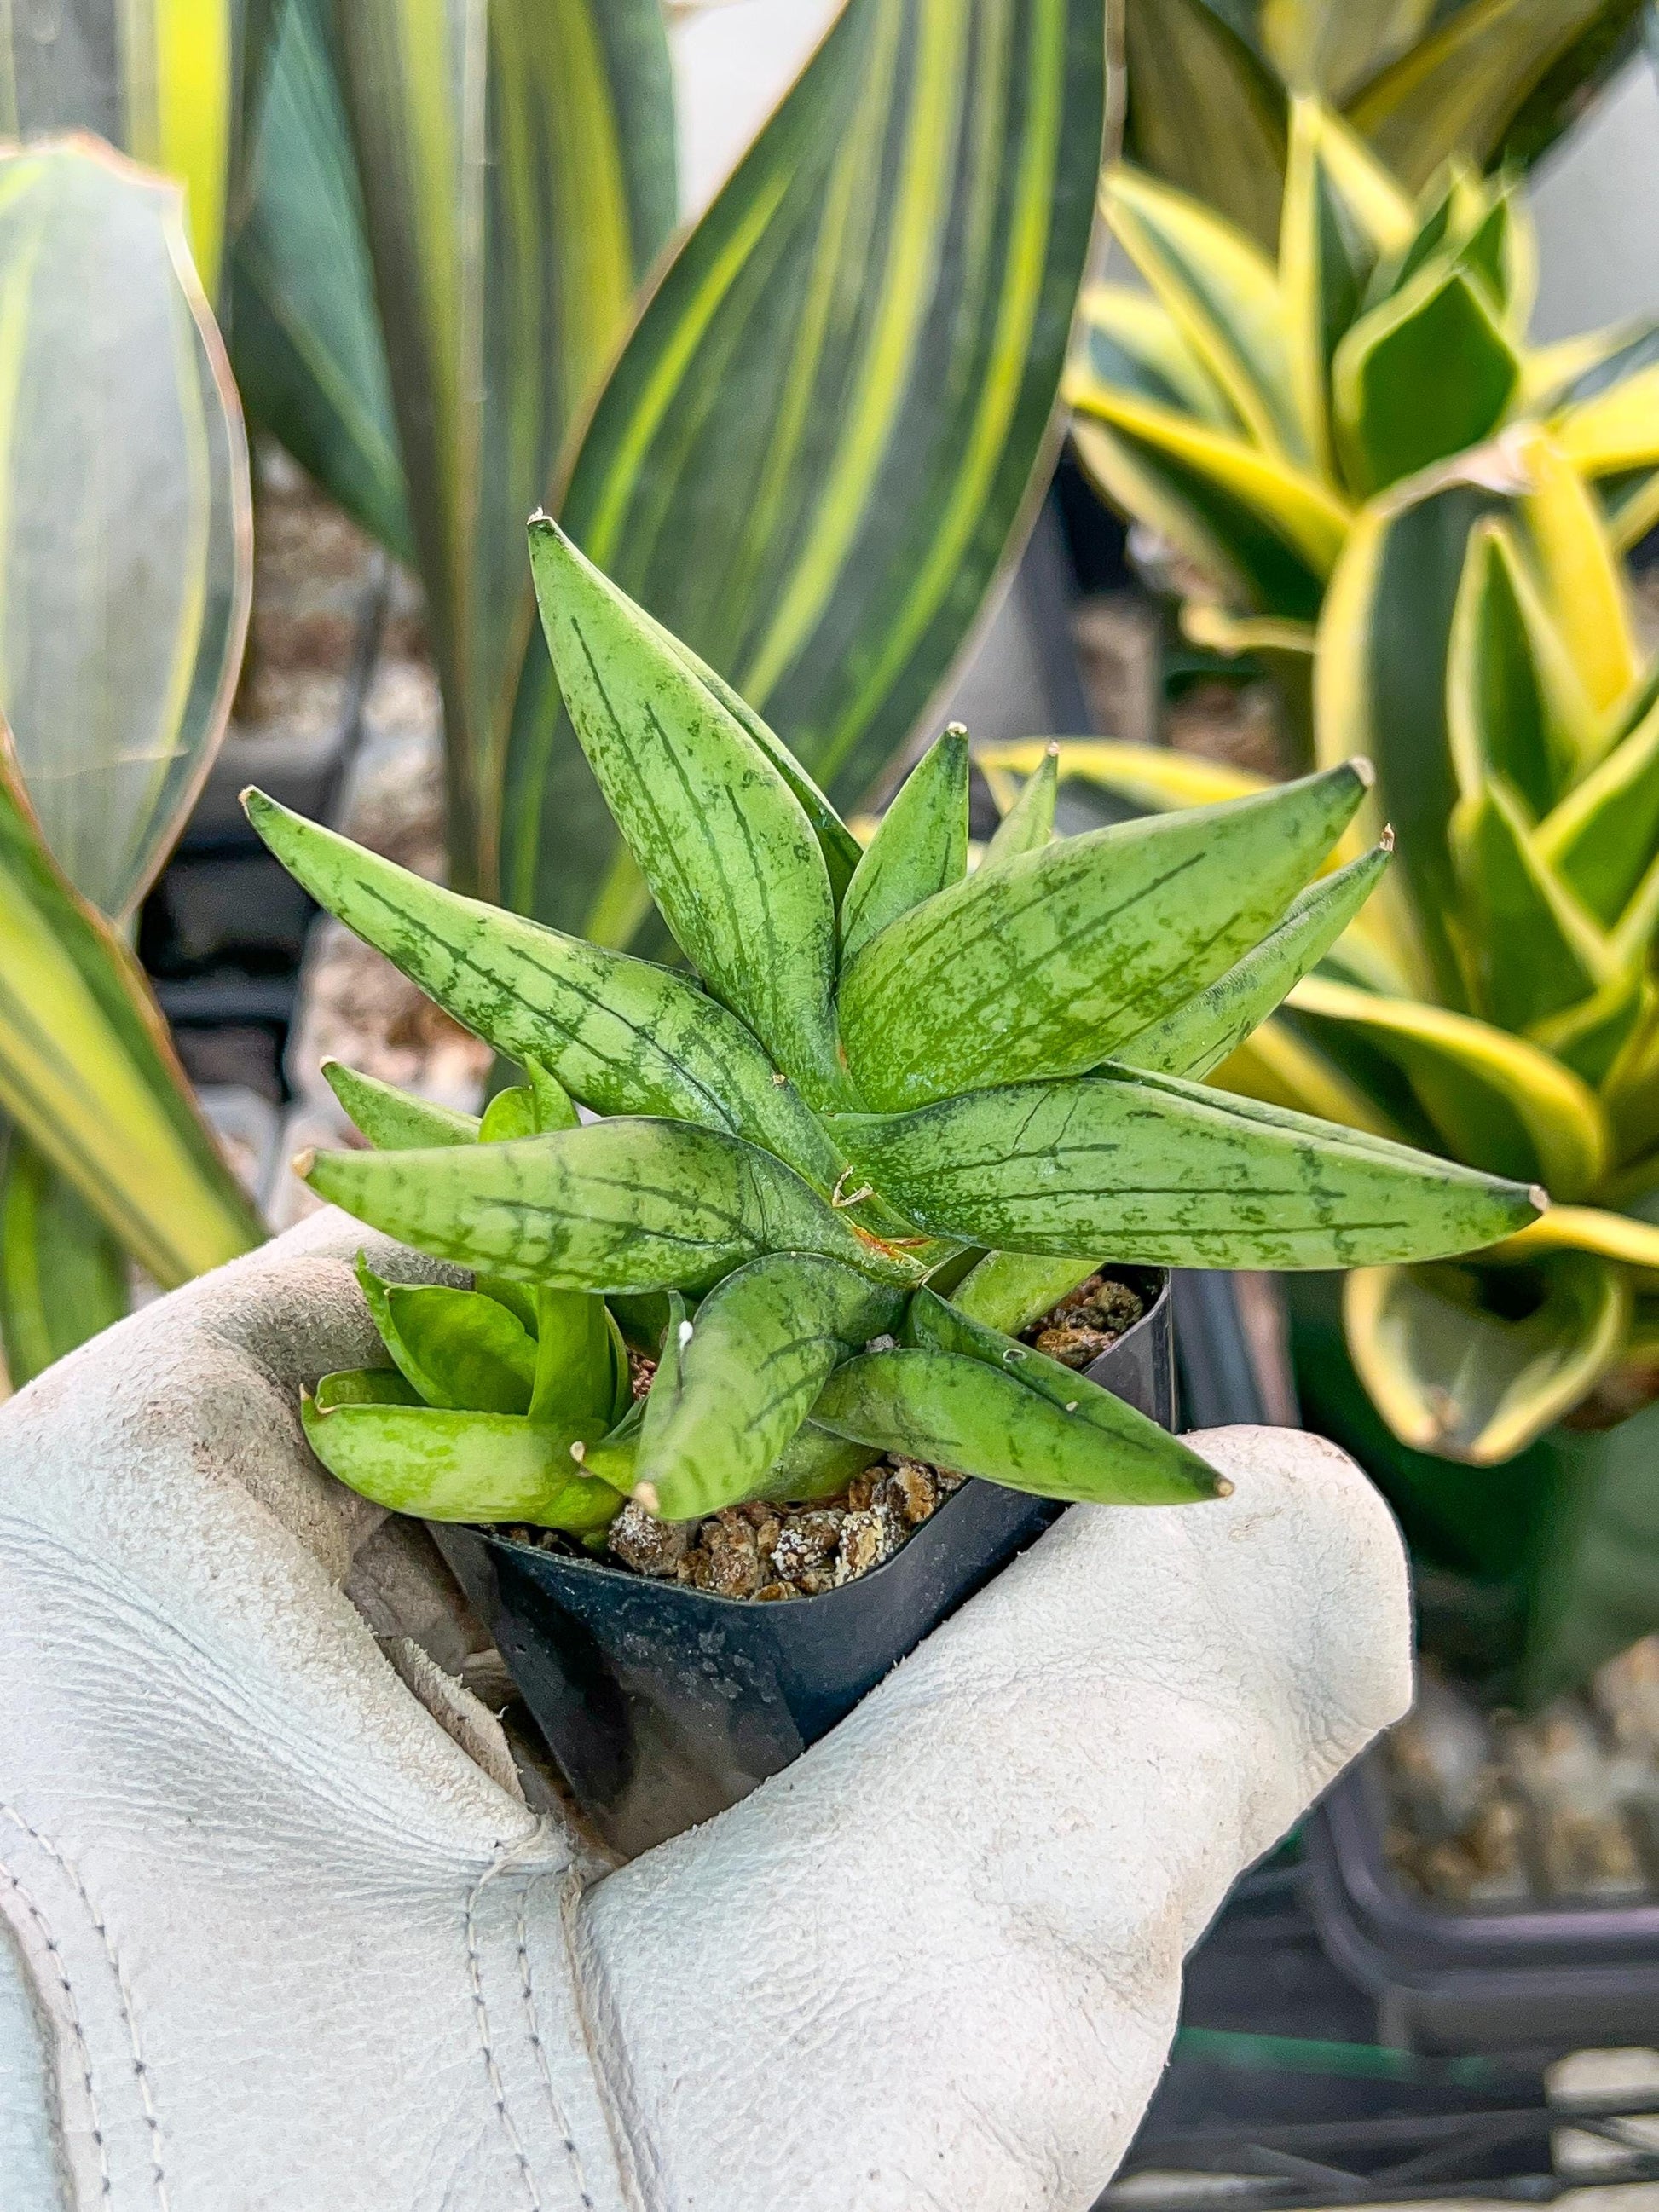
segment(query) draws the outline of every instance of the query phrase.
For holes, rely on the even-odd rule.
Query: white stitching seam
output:
[[[78,2055],[90,2117],[92,2135],[97,2148],[100,2179],[100,2197],[108,2203],[112,2187],[106,2147],[94,2087],[90,2052],[85,2039],[74,1994],[61,1954],[41,1911],[26,1887],[10,1869],[0,1863],[0,1875],[9,1885],[34,1923],[56,1972],[64,1997],[70,2033]]]
[[[155,2200],[160,2212],[168,2212],[169,2198],[163,2170],[161,2130],[153,2100],[147,2069],[140,2050],[131,1996],[110,1932],[76,1870],[50,1839],[32,1826],[15,1807],[0,1800],[0,1811],[58,1867],[79,1898],[101,1941],[116,1983],[131,2058],[148,2129]],[[70,2010],[73,2033],[82,2056],[88,2099],[92,2094],[91,2063],[68,1977],[61,1957],[32,1899],[10,1869],[1,1868],[35,1918],[55,1962]],[[103,2197],[108,2200],[112,2189],[102,2131],[94,2125],[100,2154]]]
[[[515,1849],[502,1844],[468,1893],[465,1909],[465,1938],[476,2021],[490,2088],[502,2129],[520,2172],[532,2212],[544,2212],[543,2203],[521,2137],[507,2108],[505,2088],[490,2039],[489,2014],[483,1989],[476,1916],[477,1901],[485,1886],[502,1870]]]
[[[548,2100],[563,2142],[584,2212],[595,2212],[594,2201],[589,2190],[571,2125],[556,2091],[542,2034],[533,1988],[527,1940],[527,1901],[530,1889],[539,1875],[533,1875],[521,1887],[517,1918],[517,1949],[528,2031]]]

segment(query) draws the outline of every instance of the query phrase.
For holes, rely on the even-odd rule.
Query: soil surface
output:
[[[959,1474],[896,1455],[878,1459],[832,1498],[801,1502],[756,1501],[727,1508],[696,1522],[659,1521],[630,1500],[608,1531],[603,1563],[730,1598],[775,1602],[817,1595],[880,1566],[967,1479]],[[1026,1331],[1024,1340],[1074,1370],[1086,1367],[1144,1315],[1144,1301],[1127,1285],[1096,1273]],[[514,1524],[500,1533],[540,1547],[573,1555],[578,1549],[557,1532]],[[635,1351],[629,1356],[634,1395],[647,1392],[655,1363]]]

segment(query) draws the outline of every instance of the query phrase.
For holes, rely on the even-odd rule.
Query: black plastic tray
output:
[[[983,1482],[968,1481],[872,1572],[820,1595],[766,1605],[733,1600],[564,1556],[471,1528],[434,1526],[432,1532],[496,1644],[572,1791],[603,1838],[629,1856],[726,1808],[826,1735],[924,1637],[1042,1534],[1065,1508]],[[1088,1370],[1091,1376],[1167,1427],[1174,1424],[1174,1335],[1169,1283],[1160,1271],[1118,1271],[1148,1297],[1149,1311]]]

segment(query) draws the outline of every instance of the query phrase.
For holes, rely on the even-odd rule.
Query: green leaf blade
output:
[[[841,959],[843,967],[887,924],[964,876],[967,868],[969,758],[966,732],[954,724],[941,735],[906,778],[860,860],[842,903]]]
[[[324,1466],[356,1492],[393,1510],[440,1522],[482,1522],[520,1521],[580,1533],[606,1527],[622,1505],[620,1494],[603,1482],[583,1474],[570,1455],[573,1438],[558,1431],[501,1413],[347,1401],[322,1409],[320,1399],[303,1401],[301,1410],[307,1440]]]

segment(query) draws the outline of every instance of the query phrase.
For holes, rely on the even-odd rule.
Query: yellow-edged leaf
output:
[[[1038,773],[1052,748],[1059,781],[1075,780],[1091,783],[1145,811],[1164,811],[1244,797],[1268,787],[1272,780],[1254,771],[1164,747],[1117,740],[1041,738],[976,749],[975,756],[1004,813],[1014,804],[1021,781]]]
[[[1577,1252],[1591,1255],[1639,1271],[1645,1276],[1659,1276],[1659,1225],[1600,1206],[1560,1206],[1552,1207],[1528,1228],[1492,1249],[1493,1257],[1516,1261],[1553,1252]],[[1650,1291],[1655,1285],[1644,1283],[1644,1288]]]
[[[1502,782],[1493,781],[1465,795],[1453,812],[1451,828],[1452,850],[1466,897],[1456,922],[1477,1006],[1504,1030],[1522,1030],[1576,1006],[1612,979],[1618,963],[1606,939],[1536,851],[1519,803]]]
[[[1369,0],[1362,6],[1332,4],[1332,0],[1259,0],[1259,34],[1267,53],[1288,83],[1339,99],[1392,61],[1421,35],[1435,13],[1435,0]]]
[[[52,853],[82,894],[112,917],[131,911],[175,842],[227,726],[247,619],[252,582],[252,522],[245,431],[224,349],[188,256],[180,188],[83,137],[0,153],[0,708],[12,726],[22,775]]]
[[[1539,1048],[1478,1019],[1418,1001],[1391,1000],[1315,976],[1298,983],[1286,1003],[1322,1025],[1352,1031],[1403,1073],[1452,1157],[1520,1180],[1540,1182],[1551,1194],[1570,1202],[1595,1187],[1607,1170],[1611,1146],[1605,1115],[1589,1087]]]
[[[1358,1269],[1344,1279],[1344,1322],[1350,1353],[1373,1401],[1399,1440],[1416,1449],[1477,1465],[1493,1465],[1510,1458],[1573,1407],[1620,1356],[1632,1310],[1631,1291],[1623,1271],[1585,1255],[1558,1251],[1526,1272],[1448,1264]]]
[[[1125,285],[1101,284],[1088,289],[1080,299],[1073,372],[1078,383],[1124,391],[1224,430],[1239,431],[1241,421],[1169,310],[1146,291]]]
[[[1625,966],[1581,1002],[1528,1026],[1528,1036],[1598,1091],[1607,1082],[1620,1060],[1651,1013],[1656,994],[1641,961]]]
[[[1276,243],[1285,156],[1286,103],[1285,90],[1255,49],[1212,0],[1127,0],[1123,11],[1123,64],[1127,94],[1126,149],[1139,167],[1220,212],[1271,252]]]
[[[1520,507],[1542,580],[1544,597],[1594,710],[1608,713],[1638,681],[1641,672],[1624,578],[1592,495],[1569,458],[1547,433],[1533,430],[1515,441],[1515,451],[1529,480]]]
[[[1312,624],[1270,617],[1238,617],[1214,601],[1190,599],[1182,603],[1178,616],[1182,634],[1194,643],[1231,655],[1255,653],[1286,654],[1304,657],[1310,664],[1316,647],[1316,628]]]
[[[1605,928],[1614,928],[1633,898],[1659,848],[1659,701],[1656,702],[1621,743],[1566,794],[1539,825],[1535,840],[1540,854]]]
[[[1345,1076],[1334,1062],[1286,1022],[1275,1018],[1267,1020],[1212,1073],[1212,1085],[1270,1105],[1310,1115],[1399,1142],[1406,1133],[1367,1091]]]
[[[1300,404],[1277,274],[1273,264],[1243,232],[1200,203],[1130,167],[1120,166],[1108,178],[1104,202],[1116,235],[1260,446],[1294,463],[1309,465],[1317,451],[1314,429]]]
[[[129,1303],[125,1256],[98,1217],[74,1189],[15,1129],[5,1135],[3,1166],[0,1168],[0,1351],[3,1351],[3,1382],[18,1389],[58,1358],[126,1314]]]

